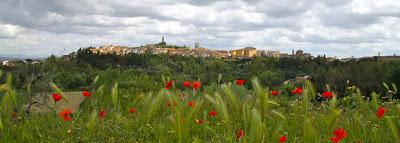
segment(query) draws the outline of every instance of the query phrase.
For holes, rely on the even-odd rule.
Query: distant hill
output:
[[[11,60],[19,60],[30,59],[39,60],[47,58],[44,56],[30,56],[18,54],[0,54],[0,61]]]

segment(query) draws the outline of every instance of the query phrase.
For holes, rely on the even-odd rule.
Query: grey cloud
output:
[[[285,17],[302,14],[303,13],[311,9],[314,5],[316,0],[263,0],[265,1],[257,0],[252,0],[254,1],[249,1],[256,4],[259,11],[261,11],[265,12],[267,16],[277,18],[281,17]]]
[[[323,53],[317,50],[326,47],[337,50],[325,50],[330,53],[347,55],[356,54],[364,55],[368,53],[350,53],[342,48],[334,48],[338,46],[350,48],[354,47],[371,52],[371,45],[389,47],[395,47],[397,43],[393,42],[400,31],[395,26],[400,24],[399,13],[395,6],[378,7],[367,5],[368,11],[356,11],[352,8],[353,0],[213,0],[78,0],[0,0],[0,48],[0,52],[12,52],[16,53],[30,49],[36,54],[48,54],[65,48],[72,52],[77,48],[92,45],[97,46],[103,44],[140,45],[158,42],[162,35],[166,36],[168,42],[179,45],[187,45],[192,46],[195,41],[200,42],[202,46],[214,49],[225,49],[240,48],[236,46],[255,46],[259,48],[281,50],[286,51],[293,48],[301,48],[316,53]],[[399,50],[392,48],[390,52]],[[389,19],[386,24],[382,21]]]
[[[341,7],[337,7],[339,8],[333,8],[323,12],[319,15],[320,18],[322,23],[327,26],[333,27],[350,28],[355,28],[369,25],[378,22],[379,18],[375,16],[371,15],[354,13]]]
[[[329,7],[334,7],[346,5],[352,2],[354,0],[322,0],[321,2],[325,5]]]

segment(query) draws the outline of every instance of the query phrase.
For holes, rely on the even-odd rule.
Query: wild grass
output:
[[[42,114],[21,112],[22,104],[16,101],[18,96],[12,86],[11,75],[8,75],[6,83],[0,85],[0,92],[4,93],[1,104],[0,125],[0,142],[179,142],[219,142],[223,143],[232,142],[247,142],[251,143],[262,142],[270,143],[277,142],[279,137],[286,136],[287,142],[310,143],[330,142],[333,130],[337,128],[343,128],[348,135],[340,142],[357,142],[390,143],[399,142],[399,124],[400,106],[397,100],[392,99],[382,102],[382,96],[373,92],[368,99],[355,87],[349,87],[345,97],[341,98],[334,97],[318,102],[314,99],[319,95],[311,82],[306,82],[303,86],[303,95],[292,95],[282,92],[277,96],[271,96],[269,88],[262,86],[256,78],[251,81],[252,90],[231,83],[217,84],[202,87],[198,90],[186,89],[162,89],[156,92],[142,93],[133,95],[128,93],[123,93],[116,82],[113,87],[107,87],[93,83],[92,96],[88,97],[78,113],[73,113],[71,121],[63,121],[58,115],[58,111]],[[386,108],[383,119],[379,119],[376,114],[378,107]],[[54,90],[63,96],[63,100],[67,98],[57,86],[51,83]],[[99,118],[98,113],[102,108],[107,112],[104,118]],[[244,130],[244,136],[238,139],[236,135],[238,130]],[[397,92],[395,85],[391,88],[386,85],[390,92]],[[208,114],[212,109],[218,113],[215,117]],[[128,108],[136,108],[136,113],[129,113]],[[192,107],[187,106],[188,101],[195,103]],[[105,90],[111,91],[109,95]],[[18,113],[15,108],[20,109]],[[14,111],[16,115],[12,116]]]

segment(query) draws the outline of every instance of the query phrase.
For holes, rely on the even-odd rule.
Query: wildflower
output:
[[[322,96],[327,99],[332,97],[334,95],[330,92],[326,91],[322,93]]]
[[[277,90],[272,90],[271,93],[272,96],[277,96],[279,93],[279,91]]]
[[[342,138],[336,137],[331,137],[330,139],[332,143],[338,143],[341,139]]]
[[[331,142],[336,143],[337,143],[342,139],[346,137],[347,137],[347,135],[343,128],[338,128],[337,130],[336,128],[333,132],[334,137],[332,137],[330,138]]]
[[[57,93],[53,93],[52,96],[53,100],[56,102],[60,101],[62,97],[61,96],[61,95]]]
[[[59,111],[59,115],[64,121],[68,121],[72,118],[70,118],[71,110],[69,109],[63,109],[60,113]]]
[[[194,102],[193,101],[189,101],[187,104],[188,107],[193,107],[194,106]]]
[[[376,113],[376,114],[379,120],[380,119],[383,117],[383,116],[385,112],[385,108],[383,107],[379,107]]]
[[[204,120],[200,119],[195,119],[195,122],[198,124],[203,124],[204,122]]]
[[[172,85],[173,85],[173,81],[171,80],[167,81],[166,84],[165,89],[169,90]]]
[[[187,88],[190,87],[191,83],[188,81],[184,81],[182,84],[183,86]]]
[[[17,114],[16,110],[15,112],[14,110],[11,114],[12,119],[13,118],[16,118]]]
[[[280,143],[286,142],[286,139],[287,137],[283,135],[284,136],[280,136],[278,140]]]
[[[236,139],[239,140],[243,137],[244,137],[244,133],[245,135],[244,130],[241,129],[237,131],[236,134]]]
[[[236,85],[239,86],[243,86],[245,82],[245,80],[239,79],[240,80],[236,80]]]
[[[136,108],[132,108],[134,107],[128,109],[128,113],[132,113],[131,114],[136,112],[137,111]]]
[[[214,110],[216,109],[212,109],[212,110],[208,112],[208,115],[212,117],[215,117],[217,114],[218,113]]]
[[[200,82],[196,81],[195,80],[192,84],[192,89],[196,89],[195,90],[199,88],[201,86]]]
[[[99,113],[99,117],[102,119],[104,119],[106,115],[106,111],[104,109],[100,109]]]
[[[297,87],[297,88],[291,91],[291,93],[295,95],[296,94],[302,94],[303,92],[301,88],[299,87]]]
[[[347,135],[343,128],[337,128],[339,129],[335,129],[333,132],[333,133],[336,137],[343,138],[347,137]]]
[[[83,96],[87,97],[92,96],[89,94],[91,93],[87,91],[83,91],[82,94]]]

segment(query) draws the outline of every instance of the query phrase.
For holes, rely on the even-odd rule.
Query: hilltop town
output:
[[[231,50],[214,50],[202,47],[201,47],[199,42],[195,42],[194,47],[170,45],[165,41],[164,37],[162,37],[161,42],[154,44],[149,44],[142,46],[134,47],[124,46],[110,45],[106,45],[98,47],[93,47],[85,48],[94,54],[106,55],[110,54],[117,55],[121,56],[131,54],[150,54],[157,55],[162,54],[182,56],[205,57],[210,57],[224,59],[228,59],[247,60],[252,59],[256,57],[279,58],[291,58],[312,59],[316,58],[310,54],[305,52],[302,50],[292,50],[291,54],[275,50],[258,50],[254,47],[247,47]],[[344,62],[355,61],[396,61],[400,60],[400,56],[395,54],[387,56],[381,56],[380,53],[376,56],[364,57],[358,58],[354,58],[356,57],[337,59],[335,55],[335,57],[327,57],[324,55],[320,55],[316,57],[323,57],[326,61],[331,62],[337,60]],[[7,66],[13,66],[17,64],[36,64],[40,63],[43,59],[17,58],[0,58],[0,65]],[[69,55],[74,55],[75,51]],[[68,55],[64,55],[64,56],[68,57]]]
[[[168,45],[165,40],[163,36],[161,42],[154,44],[149,44],[144,46],[134,47],[120,46],[110,45],[100,46],[99,48],[91,47],[89,49],[92,53],[97,54],[109,54],[124,55],[132,53],[141,54],[149,53],[150,54],[164,54],[184,56],[204,57],[227,58],[245,59],[249,59],[253,58],[257,56],[270,57],[276,58],[291,57],[308,58],[312,58],[311,54],[305,53],[301,50],[295,51],[293,50],[291,54],[285,53],[279,51],[263,50],[258,50],[253,47],[247,47],[228,51],[222,50],[213,50],[205,48],[200,46],[200,43],[196,42],[194,48],[183,46],[183,47],[172,45]],[[336,58],[332,58],[333,61]]]

